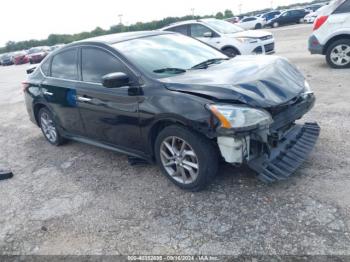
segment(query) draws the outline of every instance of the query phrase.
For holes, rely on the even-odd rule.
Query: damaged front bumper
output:
[[[271,150],[269,154],[265,154],[248,162],[248,166],[258,173],[258,178],[264,182],[268,183],[286,179],[296,171],[306,159],[308,155],[312,150],[319,136],[320,128],[317,123],[306,123],[303,125],[296,125],[288,131],[279,145]]]
[[[273,121],[270,125],[246,132],[242,131],[234,133],[221,132],[217,139],[217,142],[222,156],[226,162],[236,165],[246,164],[258,173],[258,178],[265,182],[273,182],[286,179],[304,162],[316,143],[320,132],[320,128],[317,123],[294,124],[296,120],[299,119],[313,107],[315,100],[313,94],[309,94],[283,109],[275,109]]]

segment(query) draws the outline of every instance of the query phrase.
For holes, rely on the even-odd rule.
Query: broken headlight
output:
[[[304,89],[301,95],[304,99],[306,98],[311,94],[313,94],[313,91],[312,91],[310,86],[308,82],[307,81],[306,79],[304,82]]]
[[[272,119],[270,114],[263,110],[248,107],[232,105],[218,105],[212,104],[207,106],[213,114],[218,118],[221,123],[221,127],[226,128],[238,129],[242,129],[246,130],[253,129],[262,125],[268,125],[272,123]]]

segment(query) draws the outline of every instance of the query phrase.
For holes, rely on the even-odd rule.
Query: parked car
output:
[[[314,23],[314,22],[318,16],[323,10],[327,8],[327,5],[324,5],[318,9],[314,12],[312,12],[308,14],[304,17],[304,22],[309,23]]]
[[[50,51],[51,52],[55,50],[64,46],[66,45],[64,44],[55,44],[57,45],[50,46],[49,52]]]
[[[238,16],[234,16],[236,17],[227,18],[225,21],[229,22],[234,24],[239,22],[240,21],[240,17]]]
[[[27,56],[27,52],[23,50],[21,51],[15,52],[13,55],[13,62],[15,65],[24,64],[28,63],[29,61],[29,57]]]
[[[13,53],[8,53],[4,54],[1,58],[1,65],[5,66],[8,65],[13,65]]]
[[[304,8],[306,12],[311,13],[315,12],[317,10],[323,6],[325,5],[323,4],[315,4],[308,6]]]
[[[23,84],[27,109],[31,120],[40,127],[47,141],[53,145],[61,145],[67,138],[109,149],[143,159],[151,163],[157,162],[165,176],[181,188],[194,191],[204,188],[216,175],[220,159],[234,165],[246,164],[258,173],[258,177],[267,183],[288,178],[301,164],[314,146],[319,134],[319,128],[316,123],[296,124],[295,122],[312,108],[315,98],[303,75],[284,58],[273,56],[242,56],[230,59],[219,51],[195,39],[171,32],[149,31],[108,35],[70,44],[50,54]]]
[[[266,23],[266,26],[275,28],[280,26],[283,25],[293,24],[298,23],[302,23],[304,22],[304,18],[307,13],[304,9],[294,9],[292,10],[288,10],[283,12],[277,17],[272,19]]]
[[[260,29],[264,26],[266,22],[265,19],[258,17],[246,17],[244,18],[236,24],[245,30],[256,29]]]
[[[36,47],[30,48],[28,52],[28,56],[30,64],[39,63],[46,57],[50,50],[50,48],[46,46],[39,46],[41,47]]]
[[[260,54],[271,54],[275,52],[274,37],[270,32],[262,31],[245,31],[240,27],[225,21],[216,19],[203,19],[199,20],[194,20],[177,23],[163,28],[160,30],[167,31],[171,31],[181,33],[185,35],[193,37],[223,51],[227,56],[233,57],[237,55]]]
[[[265,13],[260,16],[261,18],[265,19],[266,22],[274,18],[278,17],[281,13],[281,11],[272,11]]]
[[[326,60],[329,65],[334,68],[350,68],[350,0],[337,0],[330,3],[318,16],[314,23],[313,33],[309,39],[309,51],[313,54],[321,54],[326,56]]]

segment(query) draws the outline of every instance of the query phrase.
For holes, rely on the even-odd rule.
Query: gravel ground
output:
[[[0,254],[109,254],[158,254],[269,255],[325,255],[350,255],[350,203],[349,188],[350,152],[349,148],[350,122],[350,70],[335,70],[328,68],[323,56],[310,56],[307,50],[307,38],[311,31],[311,26],[301,25],[274,30],[277,44],[277,54],[287,57],[301,69],[311,84],[317,96],[317,105],[303,120],[318,121],[322,129],[319,141],[306,163],[298,171],[296,175],[287,181],[269,186],[260,183],[248,169],[222,166],[218,177],[206,191],[195,193],[181,191],[165,178],[156,166],[136,167],[129,166],[125,156],[91,146],[73,142],[60,147],[53,147],[46,142],[40,130],[28,120],[19,83],[25,78],[25,66],[0,67],[0,162],[9,163],[15,174],[13,179],[0,182]]]

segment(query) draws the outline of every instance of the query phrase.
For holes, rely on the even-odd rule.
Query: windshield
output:
[[[226,21],[214,19],[209,19],[207,20],[203,20],[206,24],[210,25],[213,29],[220,33],[224,34],[228,34],[240,32],[244,31],[245,30],[238,26],[233,24]]]
[[[175,74],[182,73],[196,65],[210,59],[227,59],[227,56],[215,49],[192,38],[178,34],[165,34],[163,35],[159,35],[135,39],[114,44],[113,46],[118,50],[132,62],[145,72],[157,78],[167,77]]]

